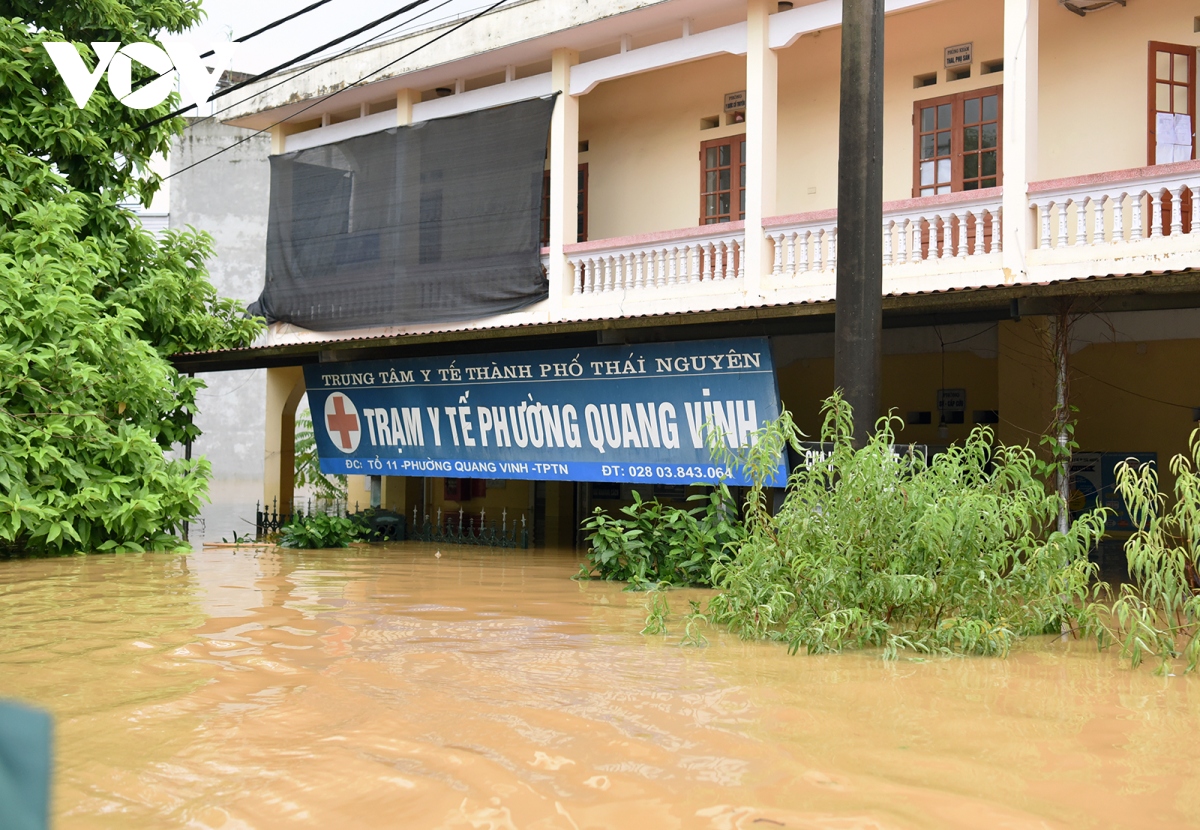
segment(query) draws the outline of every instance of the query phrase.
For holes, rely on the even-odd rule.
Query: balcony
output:
[[[1037,233],[1026,258],[1031,281],[1041,281],[1200,268],[1200,225],[1196,213],[1196,195],[1200,187],[1200,161],[1189,161],[1030,184],[1030,209],[1035,213]]]
[[[736,222],[574,244],[565,247],[572,281],[572,292],[563,302],[567,319],[595,319],[613,315],[613,307],[622,308],[632,303],[637,305],[637,315],[741,307],[745,300],[745,236],[743,222]]]
[[[1027,188],[1031,238],[1016,252],[1003,250],[1005,225],[1000,188],[897,201],[884,204],[882,232],[884,294],[902,295],[1192,269],[1200,269],[1200,220],[1194,207],[1200,187],[1200,160],[1033,183]],[[838,246],[836,209],[770,218],[763,221],[764,273],[747,273],[748,247],[744,222],[734,222],[565,245],[567,271],[563,294],[521,311],[462,323],[400,326],[353,332],[317,333],[282,325],[274,327],[269,341],[278,344],[333,338],[431,333],[439,331],[494,328],[830,302],[835,298]],[[548,250],[543,249],[543,264],[549,266]]]
[[[897,295],[1200,268],[1200,223],[1192,196],[1200,191],[1200,160],[1030,184],[1028,205],[1036,232],[1025,250],[1007,258],[1003,250],[1002,187],[885,203],[882,232],[884,294]],[[561,320],[580,320],[829,301],[834,300],[838,249],[836,208],[812,213],[772,217],[763,221],[769,266],[757,279],[745,273],[746,233],[741,222],[580,243],[566,247],[572,290],[564,300]]]
[[[591,319],[690,311],[705,311],[778,304],[832,301],[835,293],[837,254],[837,210],[773,217],[764,221],[769,267],[756,281],[745,274],[746,244],[744,223],[738,222],[566,245],[572,289],[564,301],[564,319]],[[907,293],[1003,283],[1001,256],[1001,189],[985,190],[885,203],[882,239],[884,254],[884,290],[888,293]]]

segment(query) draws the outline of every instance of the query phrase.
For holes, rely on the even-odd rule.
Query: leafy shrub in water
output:
[[[328,516],[321,513],[307,516],[298,515],[281,529],[280,546],[288,548],[319,549],[348,547],[350,543],[363,537],[366,529],[363,524],[353,519],[341,516]]]
[[[584,524],[590,548],[578,577],[585,578],[595,575],[608,580],[627,581],[636,589],[655,583],[682,585],[711,585],[711,567],[726,546],[739,541],[745,534],[737,515],[737,506],[727,488],[722,483],[706,494],[693,494],[687,501],[704,502],[699,506],[687,509],[664,505],[656,500],[645,501],[634,491],[634,504],[621,509],[623,517],[611,517],[600,508]]]
[[[1051,631],[1090,612],[1084,602],[1093,571],[1086,553],[1103,533],[1103,512],[1085,515],[1065,534],[1049,531],[1060,505],[1036,475],[1032,450],[994,444],[990,430],[977,427],[966,441],[927,461],[919,455],[897,455],[893,448],[895,418],[881,419],[868,445],[854,448],[850,407],[837,394],[825,402],[821,440],[832,445],[832,452],[793,471],[783,507],[774,517],[766,510],[762,485],[753,487],[748,502],[746,536],[713,566],[714,583],[722,590],[708,605],[709,617],[744,637],[783,640],[792,652],[821,653],[852,647],[881,647],[888,658],[904,650],[1005,655],[1017,637]],[[786,412],[740,460],[762,482],[787,442],[799,447],[800,433]]]
[[[1174,659],[1186,658],[1186,672],[1194,671],[1200,663],[1200,587],[1197,572],[1200,565],[1200,476],[1195,468],[1200,465],[1200,430],[1193,431],[1190,440],[1190,457],[1181,454],[1171,460],[1171,470],[1176,475],[1175,490],[1176,501],[1169,511],[1164,509],[1165,496],[1159,491],[1157,474],[1153,464],[1118,466],[1117,488],[1137,529],[1125,546],[1131,583],[1122,584],[1111,609],[1097,605],[1096,627],[1102,646],[1114,640],[1120,643],[1122,654],[1136,667],[1147,654],[1160,658],[1156,673],[1167,673]]]

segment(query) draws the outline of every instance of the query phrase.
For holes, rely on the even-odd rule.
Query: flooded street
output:
[[[660,828],[1171,827],[1200,825],[1200,677],[1153,677],[1148,667],[1132,672],[1087,644],[1027,643],[1010,658],[883,662],[874,655],[790,657],[781,645],[746,643],[708,629],[709,648],[679,647],[687,592],[672,593],[673,623],[669,637],[642,637],[643,598],[613,584],[572,582],[579,560],[572,554],[456,548],[406,545],[345,551],[205,551],[187,556],[152,554],[0,562],[0,695],[39,703],[57,715],[57,828]]]

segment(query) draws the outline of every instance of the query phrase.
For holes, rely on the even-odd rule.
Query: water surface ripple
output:
[[[1082,644],[1026,643],[1012,658],[883,662],[874,654],[792,658],[777,644],[745,643],[709,629],[709,648],[680,648],[678,617],[668,638],[640,636],[644,599],[610,584],[572,582],[578,561],[571,553],[496,551],[405,545],[345,551],[213,551],[0,562],[0,695],[42,704],[58,716],[57,828],[78,828],[575,828],[947,828],[1168,827],[1200,825],[1200,704],[1195,677],[1155,677]],[[688,591],[671,595],[675,612],[687,607]]]

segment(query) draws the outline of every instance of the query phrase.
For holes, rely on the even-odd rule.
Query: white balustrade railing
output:
[[[792,276],[813,272],[832,271],[836,268],[837,248],[837,211],[823,211],[816,213],[784,218],[792,220],[778,227],[769,228],[766,232],[772,243],[773,251],[772,276]]]
[[[1084,248],[1125,243],[1142,243],[1200,232],[1200,221],[1197,217],[1197,197],[1200,193],[1200,163],[1185,162],[1102,175],[1035,183],[1030,186],[1030,201],[1037,214],[1037,250]]]
[[[907,200],[885,204],[882,232],[884,266],[897,266],[913,263],[950,261],[996,253],[1001,250],[1001,191],[997,188],[986,190]],[[837,215],[836,210],[771,219],[767,234],[773,246],[772,276],[789,278],[835,271],[837,260]]]
[[[573,273],[573,295],[585,295],[660,289],[679,286],[743,279],[745,266],[745,241],[740,222],[735,225],[712,226],[675,232],[584,243],[568,247],[567,258]]]
[[[885,207],[884,221],[883,262],[885,266],[928,261],[940,261],[987,255],[1000,252],[1002,241],[1000,193],[988,191],[986,195],[945,203],[911,207],[907,203],[889,210]]]

